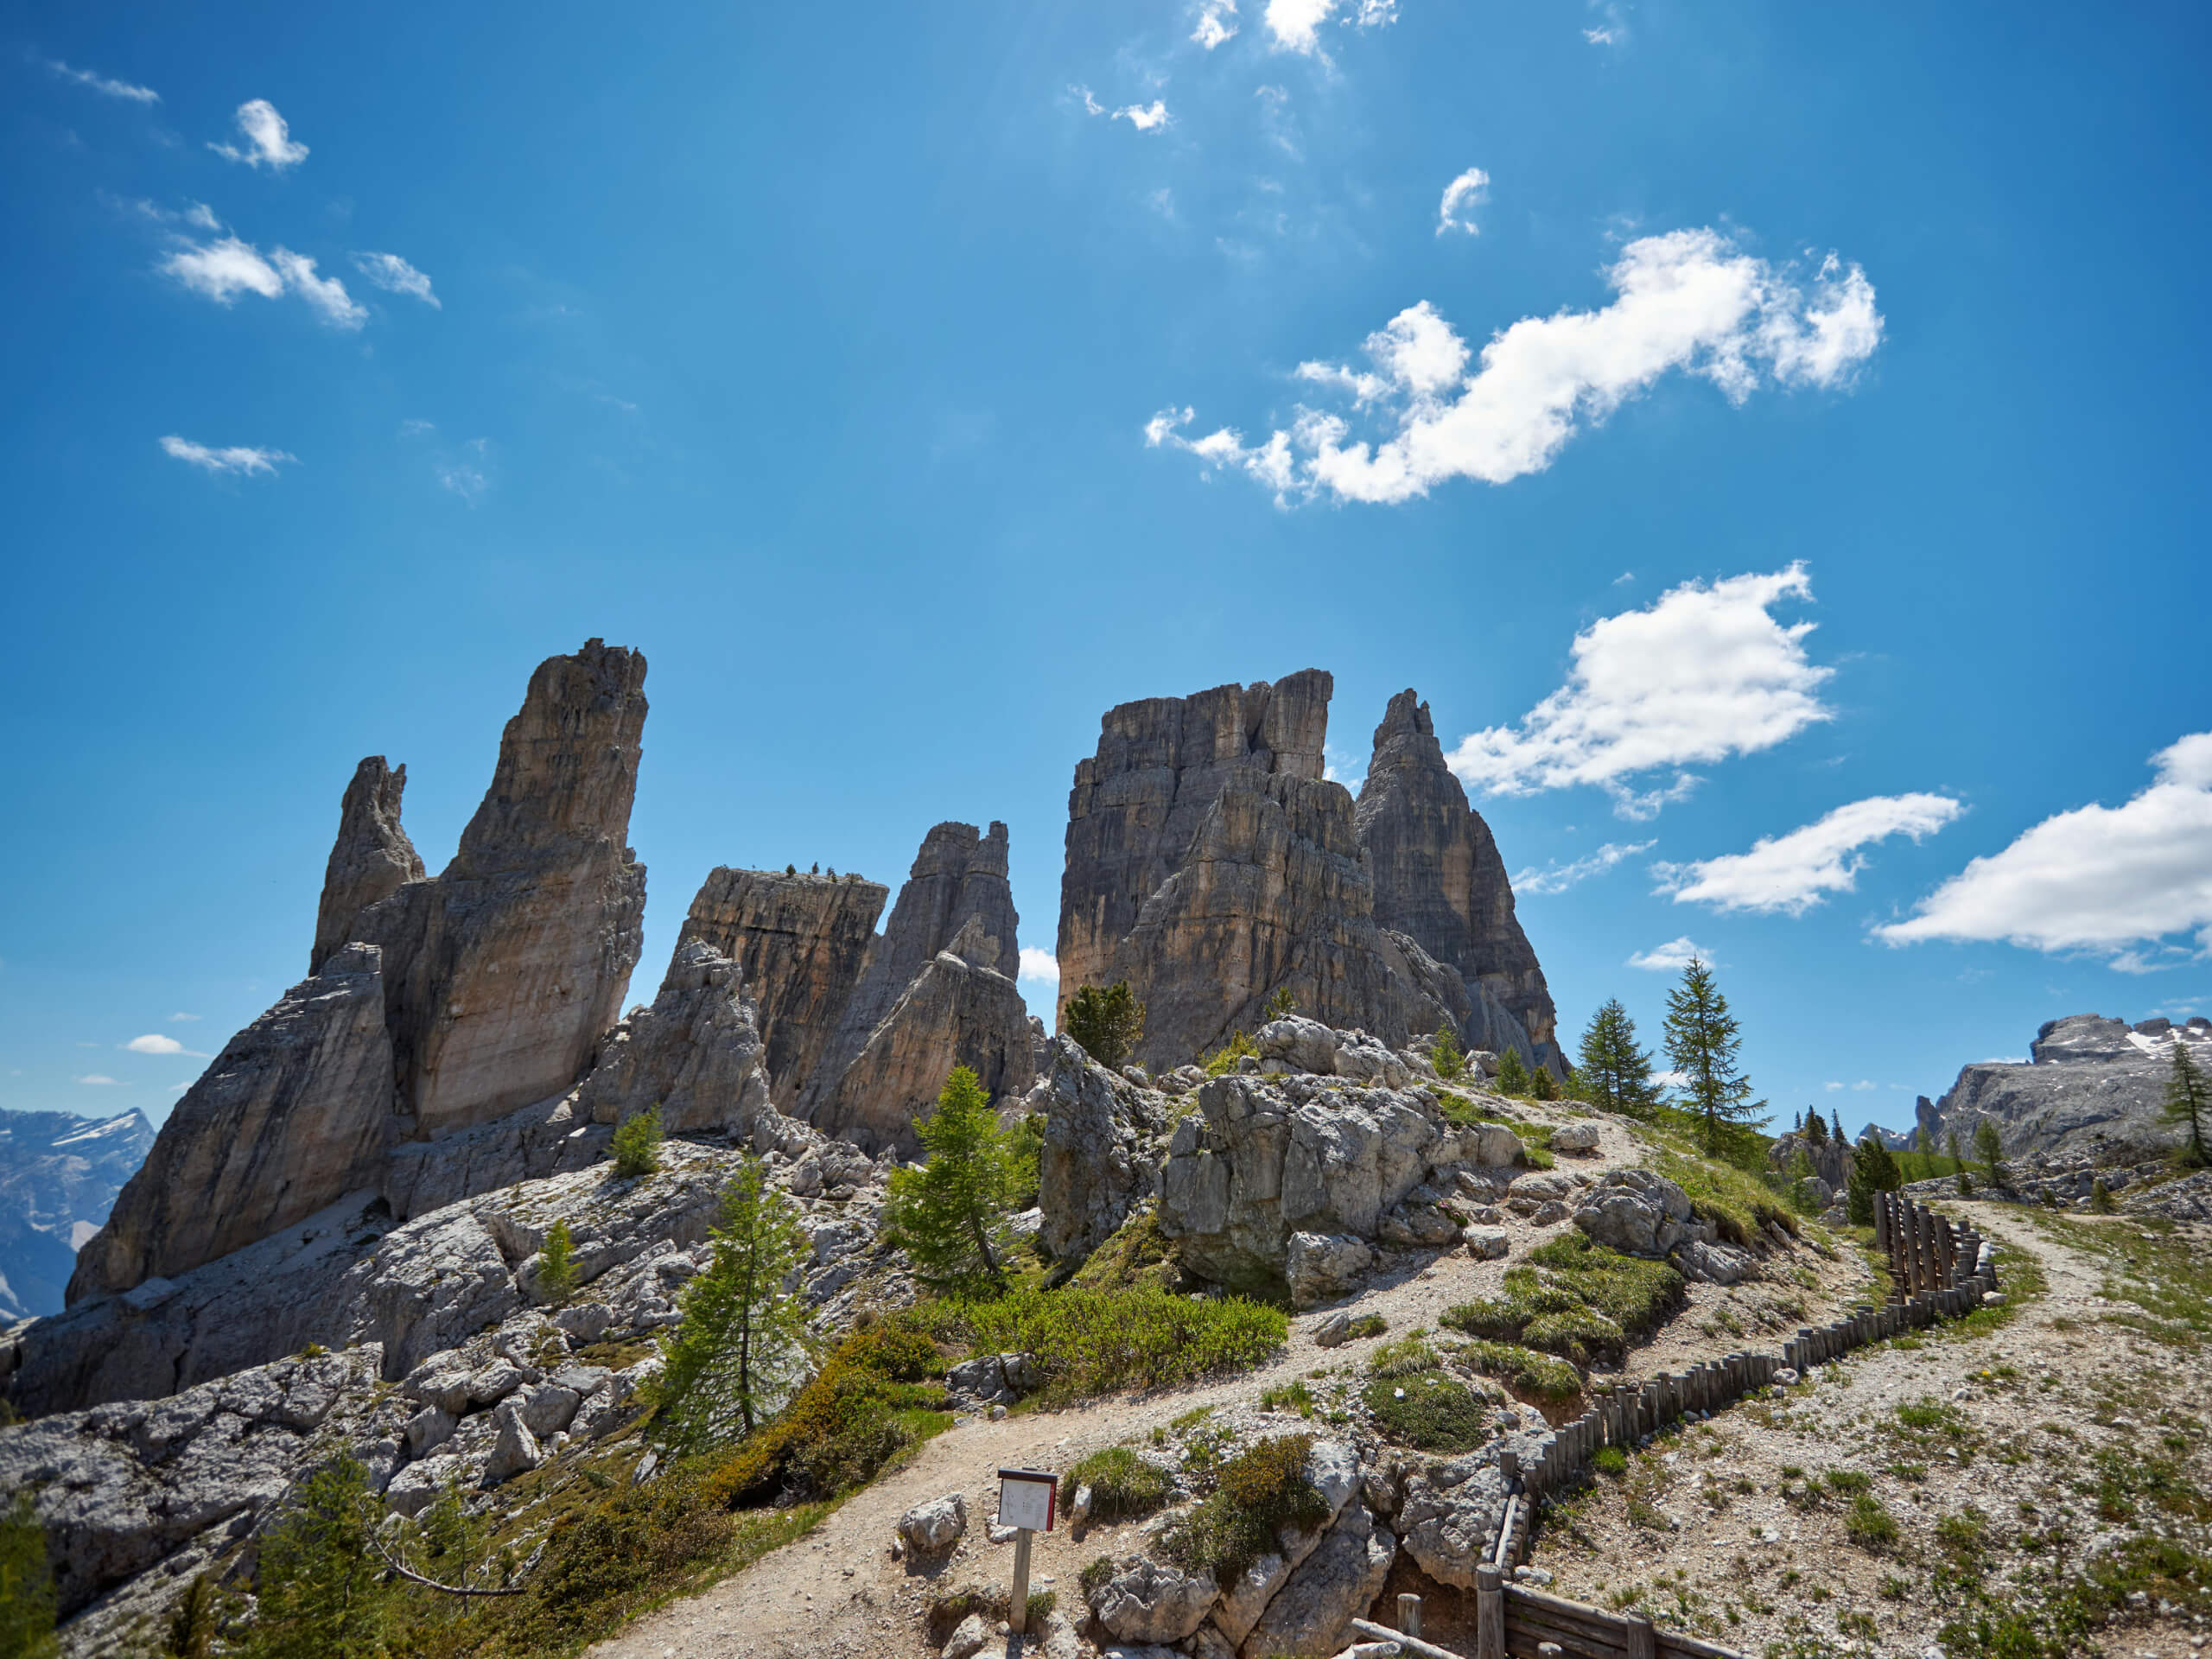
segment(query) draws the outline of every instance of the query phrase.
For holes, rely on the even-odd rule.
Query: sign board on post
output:
[[[1000,1475],[999,1525],[1035,1531],[1051,1531],[1056,1515],[1057,1475],[1029,1470],[1001,1468]]]
[[[1051,1530],[1056,1510],[1057,1476],[1045,1471],[1001,1468],[998,1524],[1016,1529],[1015,1554],[1008,1617],[1009,1630],[1016,1635],[1025,1633],[1033,1535],[1038,1530]]]

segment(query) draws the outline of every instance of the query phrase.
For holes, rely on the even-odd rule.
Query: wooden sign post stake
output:
[[[1042,1471],[1001,1468],[998,1522],[1015,1529],[1015,1553],[1008,1615],[1008,1630],[1016,1636],[1026,1633],[1033,1540],[1036,1530],[1050,1531],[1056,1517],[1057,1476]]]

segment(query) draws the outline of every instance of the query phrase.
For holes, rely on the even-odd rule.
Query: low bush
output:
[[[1628,1465],[1626,1453],[1620,1446],[1608,1446],[1600,1448],[1592,1455],[1592,1466],[1599,1473],[1611,1477],[1618,1478],[1625,1475]]]
[[[1058,1405],[1122,1389],[1167,1387],[1249,1370],[1281,1349],[1287,1337],[1287,1317],[1279,1309],[1234,1297],[1193,1300],[1154,1289],[1096,1291],[1071,1287],[1058,1290],[1024,1289],[993,1301],[962,1305],[946,1311],[943,1329],[982,1353],[1021,1352],[1031,1355],[1045,1382],[1038,1395],[1046,1404]]]
[[[1200,1055],[1198,1064],[1209,1077],[1219,1077],[1237,1071],[1237,1062],[1245,1056],[1258,1057],[1257,1046],[1248,1034],[1240,1030],[1232,1033],[1229,1041],[1211,1052]]]
[[[1683,1276],[1666,1265],[1623,1255],[1594,1243],[1580,1233],[1567,1233],[1537,1249],[1504,1275],[1502,1296],[1456,1306],[1443,1316],[1443,1323],[1470,1335],[1554,1354],[1584,1368],[1597,1363],[1620,1363],[1630,1344],[1646,1338],[1685,1303]]]
[[[944,1402],[943,1361],[932,1339],[911,1317],[883,1321],[847,1335],[777,1417],[740,1445],[708,1478],[711,1496],[724,1507],[741,1507],[772,1501],[834,1497],[865,1484],[897,1454],[950,1425],[950,1416],[935,1408]]]
[[[1379,1430],[1392,1440],[1422,1451],[1452,1454],[1475,1449],[1486,1440],[1485,1402],[1465,1383],[1434,1368],[1398,1376],[1376,1376],[1363,1389],[1363,1402]]]
[[[1279,1529],[1313,1530],[1330,1518],[1330,1504],[1305,1471],[1313,1437],[1302,1433],[1263,1440],[1215,1470],[1216,1490],[1160,1539],[1160,1548],[1170,1559],[1188,1571],[1211,1571],[1222,1584],[1230,1583],[1253,1562],[1276,1549]]]
[[[1845,1536],[1853,1543],[1870,1551],[1884,1550],[1896,1544],[1900,1532],[1895,1520],[1870,1491],[1859,1491],[1854,1494],[1844,1520]]]
[[[1185,1277],[1175,1259],[1172,1244],[1159,1228],[1157,1203],[1148,1201],[1130,1215],[1120,1228],[1096,1249],[1068,1282],[1077,1289],[1109,1292],[1147,1288],[1173,1293],[1182,1286]]]
[[[1582,1376],[1571,1363],[1533,1349],[1501,1342],[1477,1340],[1469,1343],[1457,1357],[1472,1371],[1497,1379],[1517,1397],[1547,1405],[1564,1405],[1579,1398],[1583,1390]]]
[[[1123,1446],[1103,1449],[1077,1462],[1068,1471],[1063,1484],[1071,1495],[1087,1484],[1092,1491],[1090,1518],[1102,1525],[1150,1515],[1164,1506],[1174,1492],[1173,1472]]]
[[[1388,1322],[1381,1314],[1369,1313],[1352,1319],[1347,1328],[1347,1339],[1361,1339],[1382,1334],[1388,1328]]]
[[[1087,1563],[1080,1572],[1078,1581],[1087,1601],[1095,1599],[1114,1576],[1115,1564],[1110,1556],[1100,1555]]]
[[[1305,1381],[1296,1380],[1288,1384],[1268,1389],[1260,1395],[1260,1405],[1264,1410],[1283,1409],[1292,1411],[1302,1417],[1311,1417],[1317,1404]]]

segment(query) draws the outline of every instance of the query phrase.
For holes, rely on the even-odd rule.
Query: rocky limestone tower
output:
[[[393,1118],[393,1072],[378,947],[349,944],[327,957],[321,972],[295,986],[266,1014],[233,1038],[164,1122],[143,1166],[125,1184],[105,1225],[79,1253],[67,1300],[130,1289],[152,1277],[178,1274],[298,1222],[349,1192],[375,1188],[381,1176]]]
[[[401,824],[401,803],[406,779],[405,766],[390,769],[383,755],[362,759],[343,796],[339,831],[328,860],[309,966],[310,975],[319,972],[326,957],[348,942],[354,918],[405,883],[424,879],[425,867]]]
[[[693,901],[676,947],[678,956],[692,943],[709,944],[739,964],[747,992],[754,999],[770,1087],[779,1109],[792,1109],[805,1080],[817,1070],[860,979],[889,889],[858,877],[721,868],[711,870]]]
[[[872,941],[863,969],[819,1059],[800,1087],[798,1115],[830,1134],[854,1140],[871,1152],[887,1147],[913,1152],[912,1118],[932,1103],[954,1065],[969,1065],[992,1095],[1025,1090],[1034,1076],[1032,1027],[1014,982],[1019,971],[1018,921],[1007,880],[1007,828],[994,821],[986,835],[968,823],[940,823],[925,836],[883,934]]]
[[[505,728],[494,777],[452,861],[435,880],[408,881],[356,915],[345,937],[383,946],[386,997],[405,1138],[431,1140],[564,1090],[584,1073],[599,1035],[612,1025],[641,948],[646,874],[626,844],[646,709],[644,655],[592,639],[575,655],[550,658],[533,673],[521,710]]]
[[[1372,758],[1358,798],[1356,823],[1374,876],[1374,912],[1379,924],[1413,938],[1435,961],[1458,970],[1468,983],[1511,1014],[1540,1056],[1554,1057],[1556,1014],[1537,958],[1517,919],[1510,883],[1491,831],[1445,762],[1427,705],[1409,689],[1394,696],[1375,733]],[[1463,1032],[1473,1047],[1502,1050],[1503,1032]]]
[[[1096,755],[1078,764],[1071,798],[1058,945],[1062,1007],[1078,988],[1127,980],[1148,1012],[1138,1057],[1154,1069],[1179,1065],[1260,1020],[1266,999],[1287,986],[1302,1011],[1337,1027],[1367,1028],[1396,1044],[1448,1020],[1463,1025],[1471,1009],[1467,989],[1409,938],[1377,925],[1373,882],[1347,791],[1321,778],[1332,676],[1308,669],[1273,684],[1221,686],[1183,699],[1152,699],[1120,706],[1105,715]]]

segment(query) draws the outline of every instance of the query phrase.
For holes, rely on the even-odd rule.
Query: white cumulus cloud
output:
[[[1679,971],[1688,967],[1693,960],[1703,961],[1709,967],[1716,964],[1713,954],[1687,937],[1683,936],[1631,956],[1625,964],[1637,969],[1655,971]]]
[[[1267,0],[1262,19],[1275,48],[1310,56],[1322,55],[1321,27],[1339,17],[1347,25],[1361,28],[1383,27],[1397,20],[1397,0]]]
[[[318,276],[315,260],[279,247],[272,252],[271,260],[283,275],[288,289],[298,295],[328,326],[348,330],[359,329],[367,320],[367,310],[351,298],[340,278]]]
[[[359,329],[367,321],[367,310],[352,299],[339,277],[319,276],[315,260],[280,246],[266,253],[232,235],[210,243],[179,242],[156,268],[193,292],[227,307],[245,292],[276,300],[289,291],[301,298],[327,326],[349,331]]]
[[[1137,131],[1145,132],[1159,130],[1171,124],[1173,118],[1163,100],[1154,99],[1149,105],[1141,106],[1133,105],[1114,111],[1111,118],[1128,121]]]
[[[431,279],[405,259],[388,252],[363,251],[353,254],[353,263],[369,282],[381,289],[416,298],[437,309],[442,305],[432,290]]]
[[[2046,952],[2082,951],[2105,956],[2114,968],[2144,971],[2192,955],[2174,937],[2193,933],[2196,956],[2212,955],[2212,731],[2183,736],[2151,758],[2155,777],[2150,785],[2119,807],[2093,804],[2056,814],[2031,827],[1998,853],[1974,859],[1918,905],[1911,918],[1874,929],[1875,936],[1894,945],[1929,940],[2002,941]]]
[[[1817,821],[1780,836],[1760,837],[1748,852],[1677,865],[1654,865],[1659,892],[1671,893],[1676,903],[1703,903],[1725,911],[1782,912],[1800,915],[1830,893],[1851,891],[1866,861],[1860,849],[1891,836],[1903,834],[1916,842],[1955,820],[1964,810],[1960,801],[1931,792],[1866,798],[1836,808]]]
[[[1865,272],[1829,255],[1807,285],[1707,228],[1641,238],[1628,245],[1606,275],[1618,296],[1603,308],[1520,319],[1484,344],[1471,374],[1469,347],[1427,301],[1408,308],[1364,342],[1370,370],[1321,362],[1300,365],[1301,379],[1351,395],[1355,410],[1382,424],[1389,435],[1358,437],[1344,413],[1299,405],[1294,420],[1264,442],[1248,446],[1234,427],[1169,442],[1216,464],[1242,467],[1286,496],[1326,494],[1343,501],[1401,504],[1456,478],[1501,484],[1546,468],[1581,427],[1599,423],[1671,372],[1707,378],[1738,405],[1761,386],[1842,388],[1879,345],[1884,323]],[[1415,335],[1434,344],[1409,363],[1404,343]],[[1448,372],[1427,372],[1448,359]]]
[[[1511,876],[1510,884],[1516,895],[1548,894],[1562,892],[1587,879],[1610,870],[1624,861],[1649,850],[1656,843],[1649,842],[1620,844],[1607,842],[1586,856],[1562,865],[1555,861],[1541,868],[1529,867]]]
[[[1209,52],[1224,43],[1237,33],[1236,0],[1199,0],[1195,29],[1190,38]]]
[[[181,1056],[194,1058],[211,1058],[207,1054],[188,1049],[176,1039],[160,1033],[148,1033],[135,1038],[119,1046],[127,1051],[141,1054],[162,1056]]]
[[[296,462],[296,457],[279,449],[242,447],[211,448],[171,434],[159,439],[160,447],[168,455],[213,474],[245,475],[274,474],[279,463]]]
[[[1517,795],[1577,785],[1603,787],[1624,817],[1648,817],[1700,781],[1684,766],[1768,749],[1831,715],[1817,694],[1834,671],[1811,663],[1803,646],[1812,622],[1781,623],[1770,611],[1783,599],[1810,597],[1809,578],[1800,563],[1782,571],[1680,585],[1645,608],[1602,619],[1575,636],[1568,683],[1545,698],[1516,725],[1486,728],[1463,738],[1448,759],[1461,780],[1495,795]],[[1675,772],[1672,780],[1638,791],[1630,780],[1662,769]]]
[[[1034,947],[1022,946],[1020,950],[1019,977],[1023,980],[1058,983],[1060,971],[1054,953]]]
[[[232,161],[281,172],[303,161],[309,153],[308,147],[291,139],[286,121],[268,99],[251,99],[238,107],[234,118],[245,143],[241,146],[210,141],[207,148]]]
[[[159,94],[153,89],[101,75],[94,72],[75,68],[60,60],[48,60],[47,67],[58,77],[108,97],[149,105],[161,102]]]
[[[1471,167],[1447,184],[1441,197],[1435,234],[1440,237],[1455,231],[1472,235],[1480,233],[1472,210],[1487,200],[1490,175],[1479,167]]]

